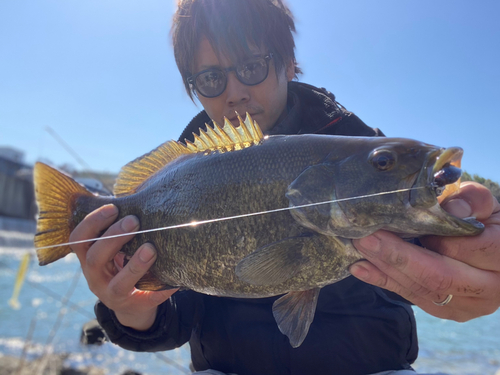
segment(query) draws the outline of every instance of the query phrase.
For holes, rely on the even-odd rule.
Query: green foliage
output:
[[[472,176],[468,173],[465,171],[463,171],[461,179],[461,181],[472,181],[477,182],[483,185],[489,189],[496,198],[500,201],[500,185],[496,182],[491,181],[490,179],[486,179],[476,174]]]

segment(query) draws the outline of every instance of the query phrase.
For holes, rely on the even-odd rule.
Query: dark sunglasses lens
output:
[[[195,86],[198,92],[202,95],[208,97],[214,97],[220,95],[225,89],[226,81],[226,77],[222,71],[217,70],[213,70],[205,71],[197,76],[195,80]]]
[[[236,68],[236,72],[238,77],[241,82],[247,85],[255,85],[260,83],[267,78],[268,70],[268,66],[267,61],[263,58],[258,58],[260,59],[253,60],[241,65]]]

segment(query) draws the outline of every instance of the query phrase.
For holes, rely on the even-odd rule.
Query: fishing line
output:
[[[104,188],[110,193],[113,189],[105,183],[104,183],[103,179],[98,176],[97,173],[93,172],[91,167],[89,165],[59,134],[53,129],[49,126],[45,126],[45,131],[51,135],[74,159],[84,168],[83,171],[88,171],[87,173],[94,176],[95,179],[101,182]]]
[[[425,188],[427,187],[416,187],[412,188],[407,188],[390,191],[358,196],[313,203],[264,211],[257,212],[225,217],[198,221],[170,226],[141,230],[127,233],[108,236],[104,236],[95,238],[52,245],[35,248],[38,250],[71,245],[97,241],[127,236],[131,235],[149,233],[159,231],[177,229],[187,227],[194,227],[200,225],[211,223],[231,220],[235,219],[248,217],[280,212],[290,210],[310,207],[320,205],[359,199],[391,194]]]

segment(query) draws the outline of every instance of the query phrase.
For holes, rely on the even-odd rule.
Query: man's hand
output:
[[[477,183],[466,182],[462,184],[459,193],[443,203],[443,209],[461,218],[473,216],[485,224],[485,231],[477,237],[447,237],[431,236],[421,239],[424,248],[406,242],[391,233],[380,231],[365,238],[353,241],[356,247],[367,259],[356,263],[349,269],[353,275],[366,282],[395,292],[434,316],[462,322],[495,312],[500,306],[500,205],[488,189]],[[434,302],[443,302],[449,294],[454,296],[446,306],[438,306]]]
[[[140,291],[134,287],[138,280],[145,274],[156,259],[156,250],[150,243],[143,244],[135,253],[127,264],[123,268],[123,257],[119,253],[122,246],[134,237],[132,235],[92,242],[72,245],[72,249],[76,254],[81,264],[82,270],[91,291],[109,308],[113,311],[121,324],[139,330],[146,330],[155,322],[157,306],[169,298],[177,290],[169,290],[156,292]],[[138,231],[139,221],[135,216],[128,216],[111,225],[117,219],[118,209],[113,205],[106,205],[92,212],[75,228],[70,237],[70,242],[83,240],[97,237],[105,230],[104,236],[108,236]]]

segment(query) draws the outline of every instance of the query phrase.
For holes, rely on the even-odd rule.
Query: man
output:
[[[299,348],[292,349],[286,337],[279,332],[271,312],[272,303],[277,298],[255,299],[218,298],[187,291],[146,292],[135,290],[134,286],[154,262],[157,253],[151,244],[143,244],[124,268],[119,250],[132,236],[73,246],[91,290],[100,300],[96,307],[97,317],[112,341],[130,350],[143,351],[168,350],[190,341],[193,364],[196,370],[214,369],[228,373],[249,374],[271,373],[276,374],[370,374],[384,371],[409,369],[418,354],[414,315],[407,301],[413,302],[433,315],[458,320],[465,320],[495,311],[500,304],[499,206],[489,191],[475,184],[464,186],[460,196],[447,202],[446,208],[461,216],[476,216],[488,226],[483,235],[473,238],[428,238],[424,244],[438,253],[405,242],[390,233],[381,232],[353,242],[366,259],[351,266],[351,272],[362,280],[397,293],[407,300],[351,277],[321,290],[315,317],[305,341]],[[295,61],[293,36],[294,24],[289,11],[279,0],[182,0],[174,18],[173,37],[176,60],[189,95],[196,94],[205,109],[192,120],[179,139],[188,138],[212,119],[221,124],[224,116],[236,123],[236,114],[249,112],[267,134],[288,134],[307,133],[376,136],[381,134],[338,105],[334,96],[326,90],[291,81],[300,72]],[[135,217],[126,217],[113,225],[118,213],[114,206],[109,205],[94,211],[72,232],[71,241],[94,238],[105,230],[105,235],[133,232],[140,227]]]

